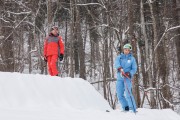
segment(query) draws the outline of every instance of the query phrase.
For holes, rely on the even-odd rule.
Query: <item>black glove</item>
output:
[[[131,78],[131,76],[130,72],[126,72],[125,75],[122,76],[127,77]]]
[[[63,60],[63,56],[65,55],[61,54],[60,53],[59,60],[62,61]]]

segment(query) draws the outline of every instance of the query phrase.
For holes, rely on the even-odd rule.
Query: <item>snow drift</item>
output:
[[[180,116],[176,113],[170,109],[162,110],[142,109],[144,108],[138,109],[138,114],[131,113],[129,112],[125,113],[118,110],[112,110],[109,105],[107,101],[95,90],[95,88],[86,81],[82,79],[76,78],[66,78],[54,77],[43,75],[34,75],[15,73],[0,72],[0,120],[180,120]],[[106,112],[107,109],[111,112]]]
[[[76,78],[66,78],[54,77],[42,75],[32,75],[16,73],[8,73],[0,72],[0,106],[1,108],[5,107],[14,108],[20,107],[19,108],[29,107],[44,108],[64,108],[69,109],[67,108],[84,109],[95,109],[104,110],[111,109],[107,102],[95,89],[93,86],[92,86],[86,81],[82,79]]]

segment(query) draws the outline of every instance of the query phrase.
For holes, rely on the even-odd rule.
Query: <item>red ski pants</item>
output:
[[[58,72],[56,64],[58,57],[58,55],[51,55],[47,57],[48,65],[48,69],[49,73],[51,76],[55,76],[58,75]]]

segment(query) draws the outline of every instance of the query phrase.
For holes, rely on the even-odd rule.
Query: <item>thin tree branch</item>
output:
[[[31,12],[30,12],[17,24],[14,28],[13,26],[13,31],[2,41],[6,41],[13,33],[16,28],[27,18],[30,13],[31,15]],[[0,44],[1,46],[3,42],[1,42]]]
[[[102,7],[107,10],[107,8],[105,7],[106,6],[99,3],[88,3],[86,4],[75,4],[78,6],[83,6],[94,5],[98,5]]]
[[[153,60],[155,53],[155,52],[157,49],[157,48],[161,42],[164,38],[167,33],[173,30],[180,28],[180,24],[179,26],[172,27],[168,29],[166,27],[165,31],[159,41],[155,47],[153,51],[154,52],[152,56],[150,64],[147,68],[145,72],[147,72],[150,68],[152,65]]]

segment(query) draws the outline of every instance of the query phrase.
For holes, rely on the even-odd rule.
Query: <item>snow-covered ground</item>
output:
[[[128,112],[126,113],[122,112],[119,110],[112,110],[108,104],[108,102],[95,90],[93,86],[86,81],[78,78],[66,78],[54,77],[42,75],[30,75],[26,74],[14,73],[0,72],[0,120],[180,120],[180,116],[176,113],[169,109],[163,110],[142,109],[138,109],[138,113],[136,114]],[[107,109],[111,112],[106,112]]]

